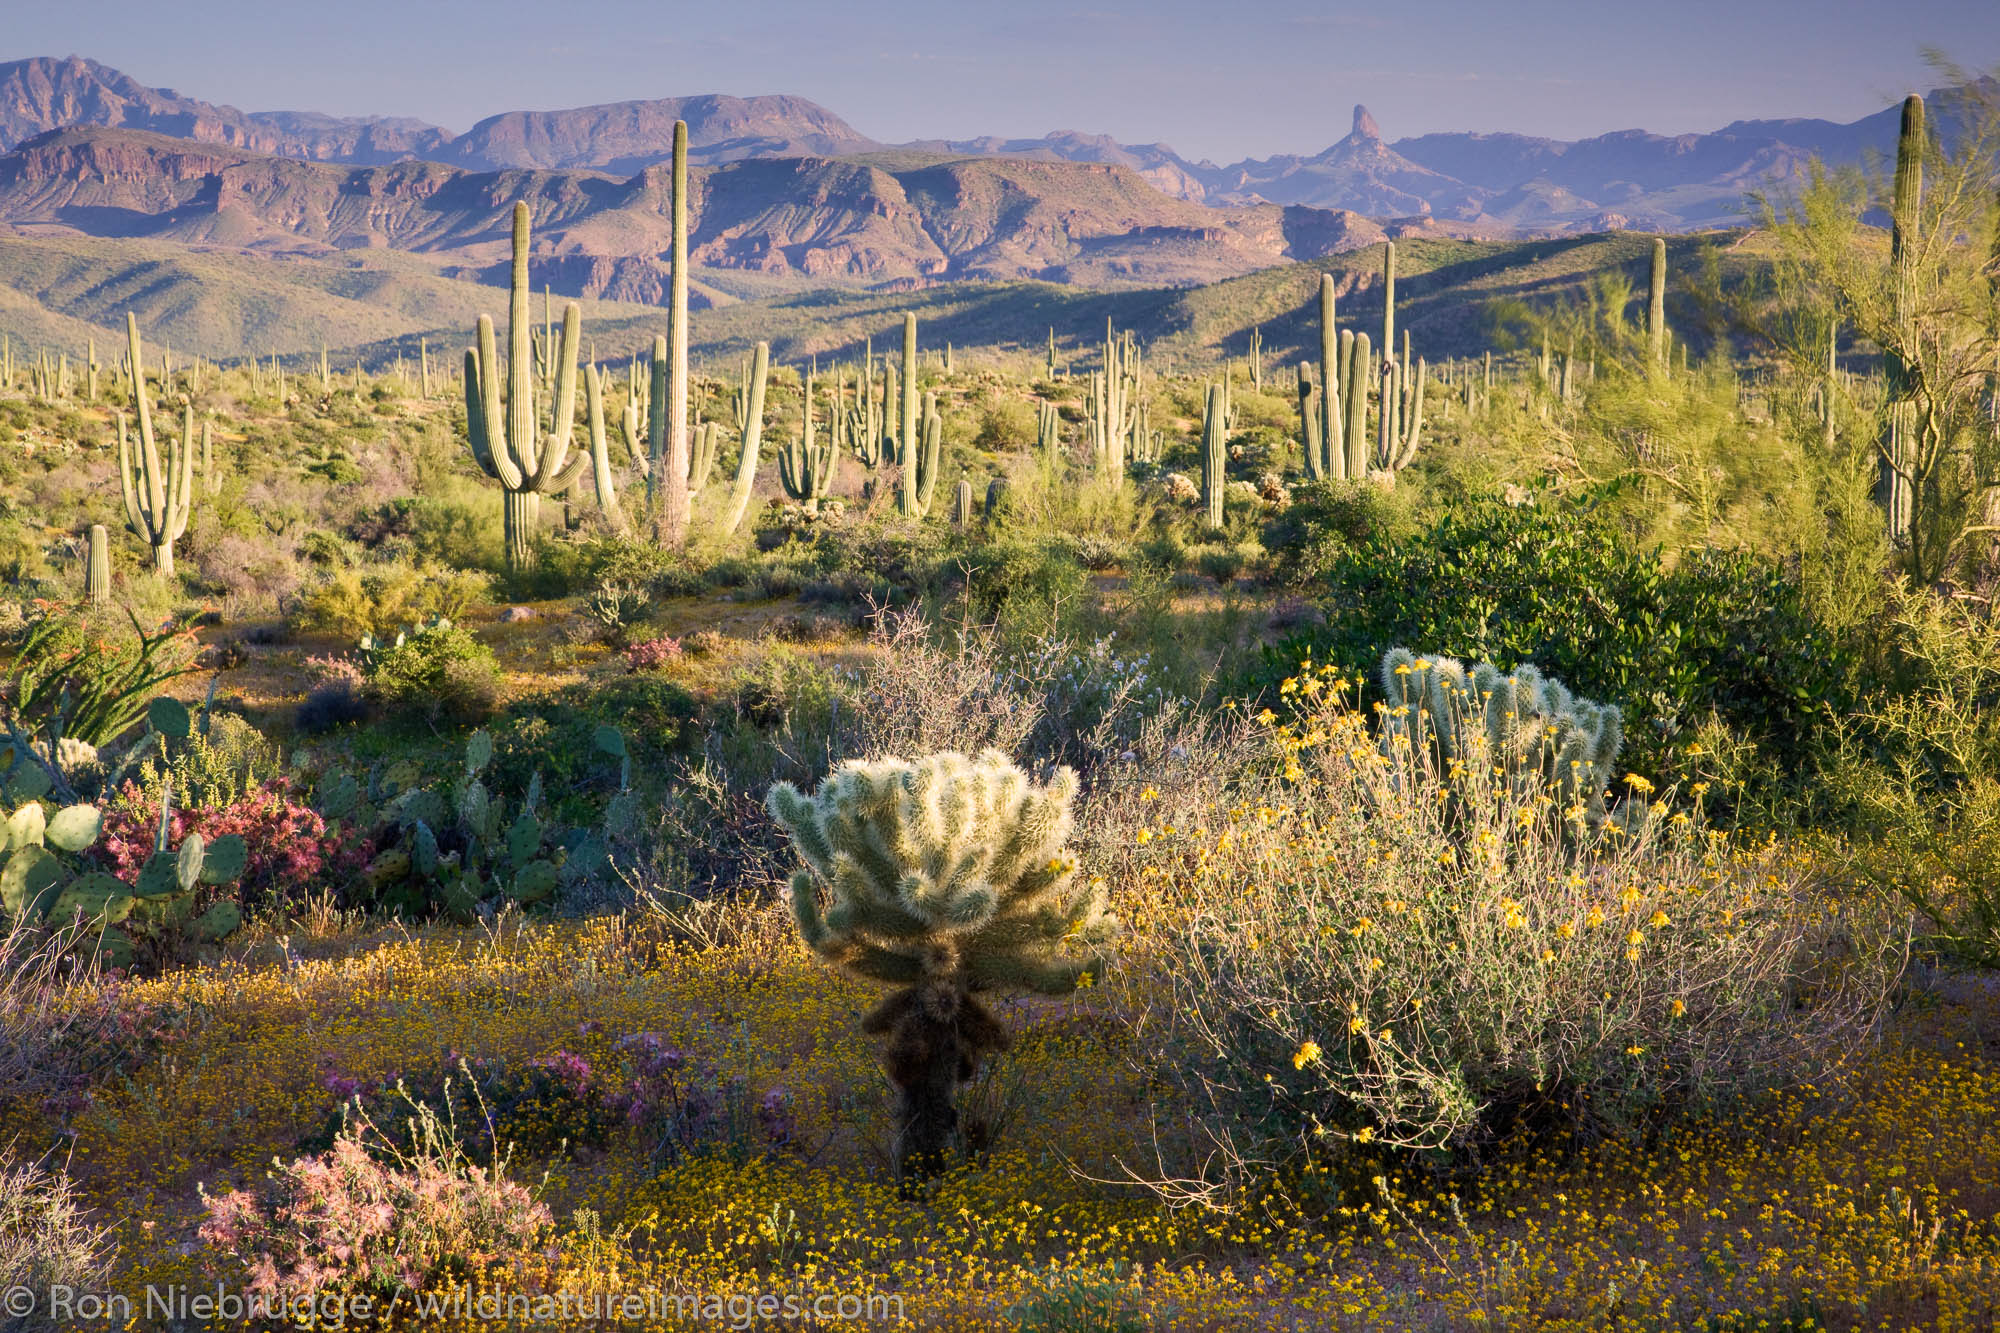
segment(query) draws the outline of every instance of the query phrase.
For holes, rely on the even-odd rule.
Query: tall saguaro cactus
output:
[[[723,525],[724,533],[734,533],[740,525],[749,505],[759,458],[769,367],[769,343],[760,341],[756,346],[750,375],[742,395],[741,426],[739,463]]]
[[[668,365],[663,376],[656,370],[655,385],[662,387],[667,401],[662,532],[666,544],[680,548],[687,540],[691,507],[688,478],[691,461],[688,434],[688,195],[687,172],[688,134],[685,120],[675,121],[672,154],[672,223]]]
[[[1657,236],[1653,242],[1651,255],[1647,328],[1650,367],[1656,374],[1666,370],[1666,332],[1664,302],[1667,268],[1666,241]]]
[[[1386,361],[1395,355],[1395,318],[1397,254],[1393,241],[1385,241],[1384,270],[1384,306],[1382,331],[1381,354]]]
[[[1891,259],[1895,318],[1902,348],[1915,347],[1914,312],[1916,251],[1920,238],[1925,140],[1925,103],[1914,93],[1905,99],[1902,111],[1892,205]],[[1913,518],[1918,406],[1913,391],[1917,370],[1900,351],[1892,350],[1884,358],[1889,417],[1880,451],[1877,498],[1884,511],[1892,539],[1900,541],[1909,537]]]
[[[912,517],[920,515],[919,497],[918,455],[921,448],[919,410],[921,405],[917,393],[917,321],[914,313],[906,313],[903,326],[901,416],[899,436],[901,474],[899,506],[902,513]]]
[[[1209,385],[1203,427],[1202,460],[1202,493],[1206,526],[1217,530],[1223,526],[1224,508],[1224,487],[1226,483],[1226,437],[1227,397],[1225,388],[1218,385]]]
[[[173,543],[184,534],[188,521],[193,490],[194,452],[190,418],[179,439],[169,446],[164,462],[156,441],[146,385],[141,340],[135,316],[128,311],[128,340],[138,445],[136,458],[129,438],[121,426],[119,444],[119,474],[128,527],[152,547],[156,573],[169,578],[174,574]]]
[[[565,306],[558,363],[552,429],[545,441],[540,436],[534,388],[534,365],[528,279],[529,215],[525,202],[516,202],[513,218],[513,256],[509,314],[509,355],[505,370],[508,383],[504,399],[493,323],[490,315],[479,315],[476,347],[465,352],[465,391],[470,451],[483,470],[504,487],[503,526],[508,568],[521,571],[533,567],[541,495],[561,493],[574,483],[588,459],[580,454],[571,459],[578,348],[580,340],[580,307],[573,301]]]
[[[1313,406],[1308,401],[1305,372],[1301,366],[1300,405],[1306,445],[1306,470],[1311,479],[1339,479],[1348,475],[1342,409],[1343,388],[1340,375],[1339,334],[1336,326],[1335,286],[1332,274],[1322,274],[1319,289],[1320,339],[1320,390],[1315,421],[1306,419]]]

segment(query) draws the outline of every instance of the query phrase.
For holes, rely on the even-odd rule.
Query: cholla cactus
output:
[[[782,781],[769,791],[768,808],[791,836],[807,866],[792,878],[792,907],[802,938],[824,960],[848,974],[898,988],[862,1020],[865,1030],[886,1036],[885,1066],[898,1094],[898,1163],[906,1179],[938,1170],[959,1129],[954,1093],[987,1053],[1006,1049],[1008,1034],[974,997],[980,991],[1007,988],[1062,995],[1102,967],[1100,949],[1115,929],[1099,880],[1078,880],[1075,857],[1065,847],[1078,778],[1066,767],[1039,786],[997,750],[972,758],[949,752],[918,760],[849,761],[836,768],[810,798]],[[819,886],[830,896],[822,911]]]
[[[1476,751],[1520,791],[1538,785],[1557,794],[1566,809],[1579,810],[1593,824],[1604,816],[1604,799],[1624,737],[1620,708],[1580,698],[1526,662],[1509,674],[1486,662],[1468,669],[1455,659],[1438,656],[1420,658],[1400,646],[1385,653],[1379,678],[1390,702],[1387,736],[1434,744],[1446,761],[1468,762]]]

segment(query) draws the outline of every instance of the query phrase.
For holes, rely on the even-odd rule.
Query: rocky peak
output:
[[[1355,141],[1369,141],[1380,143],[1381,133],[1375,120],[1364,105],[1357,104],[1353,110],[1353,120],[1350,138]]]

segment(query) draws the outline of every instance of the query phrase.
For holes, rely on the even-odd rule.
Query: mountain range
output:
[[[692,162],[713,167],[754,159],[849,158],[889,152],[1078,163],[1124,168],[1169,197],[1210,206],[1293,205],[1387,218],[1430,218],[1496,231],[1544,234],[1624,228],[1664,231],[1701,229],[1738,223],[1745,191],[1798,177],[1811,157],[1847,164],[1893,148],[1897,113],[1893,107],[1848,124],[1811,119],[1739,121],[1712,133],[1666,136],[1633,129],[1572,142],[1504,133],[1451,133],[1386,141],[1366,108],[1356,107],[1348,134],[1314,156],[1286,155],[1222,165],[1185,160],[1163,144],[1127,145],[1106,137],[1061,131],[1038,139],[979,138],[886,145],[863,135],[830,110],[797,96],[689,96],[552,111],[511,111],[484,119],[461,134],[410,119],[243,111],[141,84],[118,71],[75,56],[0,63],[0,151],[64,127],[87,125],[133,129],[283,157],[354,166],[384,166],[415,159],[475,172],[588,171],[631,177],[667,159],[673,120],[688,121]]]

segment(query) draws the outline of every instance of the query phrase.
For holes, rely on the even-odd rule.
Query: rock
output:
[[[502,617],[503,623],[518,623],[536,619],[536,613],[533,609],[525,606],[516,606],[508,609]]]

